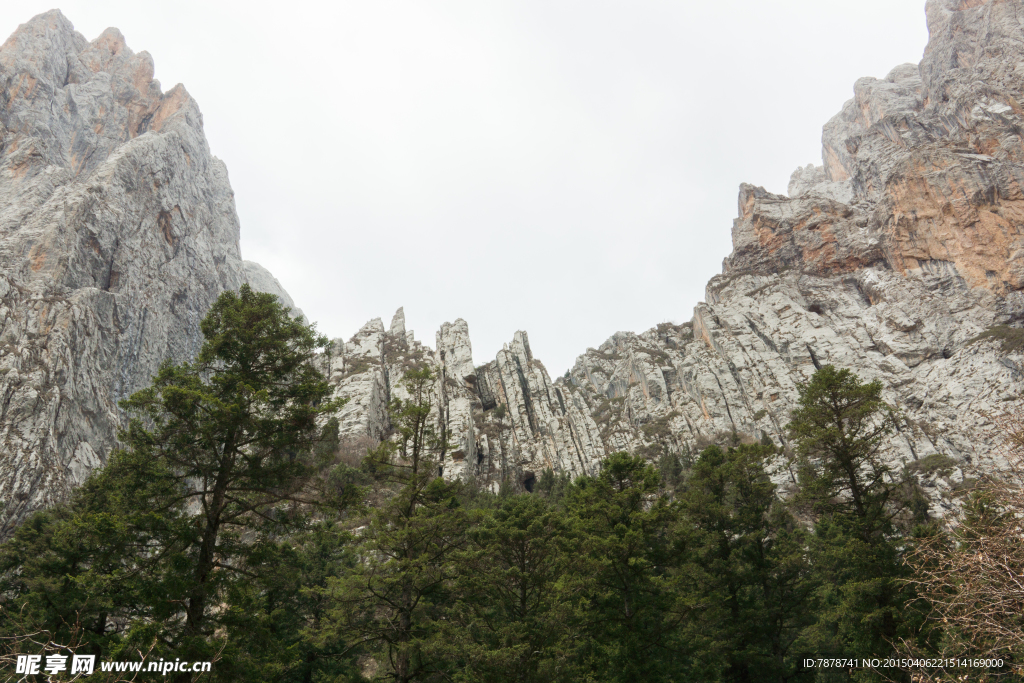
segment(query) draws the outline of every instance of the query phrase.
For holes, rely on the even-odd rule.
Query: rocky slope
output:
[[[199,322],[219,293],[254,278],[254,286],[272,292],[277,281],[256,264],[241,261],[238,222],[225,165],[210,154],[198,106],[180,84],[165,93],[153,78],[154,64],[147,52],[133,53],[117,29],[109,29],[90,43],[56,10],[26,22],[0,48],[0,503],[0,535],[28,511],[60,499],[94,467],[102,463],[114,441],[120,418],[116,402],[145,385],[164,358],[180,361],[192,357],[200,344]]]
[[[860,79],[851,100],[823,129],[823,164],[796,170],[786,197],[744,184],[733,229],[733,250],[688,323],[614,335],[553,382],[521,331],[490,362],[475,366],[466,322],[444,324],[431,348],[417,341],[398,311],[388,328],[376,318],[347,341],[336,339],[322,362],[337,395],[352,399],[338,415],[345,449],[357,456],[389,434],[386,408],[405,370],[423,361],[437,369],[437,419],[456,443],[441,463],[443,476],[473,478],[494,490],[503,482],[528,489],[542,470],[591,473],[608,452],[627,449],[655,460],[690,458],[704,445],[732,434],[786,445],[785,425],[801,383],[826,362],[853,369],[864,379],[879,379],[908,421],[887,447],[895,464],[939,462],[941,466],[915,468],[937,494],[976,472],[1001,468],[995,417],[1021,405],[1024,302],[1024,108],[1023,0],[929,0],[930,41],[920,65],[899,65],[884,80]],[[238,222],[225,166],[208,151],[198,107],[181,86],[162,92],[147,53],[133,53],[114,28],[89,43],[55,10],[22,26],[0,49],[0,496],[0,535],[32,509],[60,499],[107,456],[120,421],[116,402],[147,383],[161,361],[187,359],[199,348],[198,323],[219,292],[248,283],[292,301],[269,272],[240,257]],[[775,476],[784,483],[790,474],[781,466]]]
[[[930,40],[920,65],[899,65],[884,79],[857,80],[853,97],[823,129],[823,164],[794,171],[787,197],[743,184],[733,231],[734,248],[687,325],[660,325],[642,334],[620,333],[581,356],[565,377],[552,381],[521,331],[490,363],[474,368],[466,322],[444,325],[432,350],[412,342],[400,311],[388,331],[379,319],[367,324],[350,342],[336,341],[331,373],[338,394],[354,398],[341,416],[343,431],[355,449],[378,440],[387,430],[384,406],[410,357],[437,367],[439,416],[461,444],[444,462],[444,476],[472,476],[493,487],[503,480],[526,487],[546,467],[575,474],[593,471],[603,455],[616,450],[640,451],[653,459],[690,456],[702,446],[731,432],[786,445],[784,428],[802,382],[824,363],[852,369],[866,380],[882,380],[888,400],[905,412],[907,426],[889,442],[888,455],[899,466],[941,453],[956,465],[918,471],[937,494],[973,474],[1002,467],[995,417],[1021,405],[1024,302],[1024,56],[1023,2],[1007,0],[928,0]],[[782,483],[790,477],[781,466],[776,478]]]

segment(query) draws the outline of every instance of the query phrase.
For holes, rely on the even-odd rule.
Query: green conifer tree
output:
[[[358,647],[376,678],[403,683],[443,679],[451,669],[448,646],[442,639],[441,619],[449,601],[452,576],[451,555],[464,546],[467,521],[459,500],[462,484],[442,479],[443,456],[450,447],[445,438],[444,429],[437,426],[438,414],[432,400],[435,377],[428,367],[409,370],[401,382],[410,398],[392,400],[388,410],[395,438],[386,440],[366,455],[364,466],[377,482],[380,498],[371,510],[368,524],[360,532],[361,561],[345,576],[333,582],[333,629]]]
[[[571,527],[568,534],[579,550],[570,577],[584,598],[579,604],[577,620],[586,636],[575,649],[579,665],[598,680],[613,681],[666,680],[679,671],[680,658],[672,638],[675,626],[670,609],[673,599],[666,578],[674,558],[674,546],[668,533],[675,510],[661,494],[658,472],[641,457],[619,452],[605,457],[598,476],[578,478],[567,496],[566,509]]]
[[[812,621],[808,614],[812,584],[806,555],[807,535],[778,498],[764,466],[775,453],[774,447],[742,444],[726,450],[713,445],[702,452],[680,497],[681,531],[687,549],[685,561],[676,578],[679,607],[688,616],[682,626],[683,640],[691,645],[689,672],[698,679],[727,681],[793,681],[802,679],[795,646],[804,628]]]
[[[94,472],[68,505],[41,514],[17,532],[2,548],[4,613],[35,614],[32,619],[58,637],[87,629],[86,642],[94,652],[113,658],[139,652],[191,660],[219,660],[213,676],[222,680],[259,679],[260,673],[233,666],[237,638],[247,622],[229,608],[233,599],[282,571],[280,537],[308,528],[312,513],[325,499],[316,488],[318,464],[314,451],[325,434],[317,422],[340,407],[316,364],[316,353],[328,342],[311,327],[291,318],[276,297],[243,286],[239,292],[223,292],[200,325],[205,340],[194,363],[163,364],[150,386],[121,403],[132,419],[120,437],[123,447],[111,454],[104,469]],[[332,502],[344,504],[344,496],[333,496]]]
[[[564,517],[547,499],[536,494],[521,493],[501,498],[497,508],[484,510],[468,533],[469,539],[466,549],[452,557],[455,574],[454,597],[448,617],[447,641],[451,644],[454,660],[462,663],[453,680],[484,683],[577,681],[580,675],[573,656],[578,633],[571,618],[575,595],[561,580],[573,570]]]
[[[909,539],[901,539],[893,521],[905,506],[900,496],[901,482],[880,452],[885,440],[898,426],[898,414],[881,399],[881,382],[863,383],[849,370],[824,365],[801,390],[799,406],[792,414],[788,430],[796,446],[800,489],[793,503],[806,506],[816,520],[809,547],[817,584],[816,602],[817,624],[806,632],[805,646],[809,652],[836,657],[853,651],[872,658],[893,655],[896,638],[910,635],[919,616],[905,609],[913,597],[903,580],[908,570],[902,560]],[[879,680],[885,675],[899,675],[864,669],[854,672],[854,680]]]

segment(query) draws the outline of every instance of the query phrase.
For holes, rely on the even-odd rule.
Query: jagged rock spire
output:
[[[389,334],[398,338],[405,338],[406,334],[404,307],[399,307],[395,313],[392,319],[389,331]]]

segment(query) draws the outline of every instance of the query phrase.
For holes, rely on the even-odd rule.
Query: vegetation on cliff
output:
[[[705,448],[691,463],[651,462],[641,455],[617,452],[603,460],[599,474],[571,479],[548,470],[526,491],[483,492],[470,480],[444,480],[441,468],[451,444],[439,424],[431,369],[416,366],[405,373],[404,396],[389,405],[392,434],[354,467],[342,462],[329,387],[313,364],[313,352],[326,341],[287,314],[274,297],[243,289],[222,295],[201,326],[206,342],[194,364],[165,365],[151,386],[122,404],[134,416],[118,450],[65,505],[35,514],[0,549],[0,623],[6,661],[21,654],[89,653],[102,660],[179,659],[214,661],[208,679],[232,681],[767,681],[912,680],[900,668],[806,666],[807,658],[881,658],[949,652],[998,655],[1005,666],[977,674],[996,676],[1019,668],[1020,645],[1003,646],[1006,634],[994,631],[973,647],[950,595],[977,595],[956,581],[954,571],[977,554],[972,549],[995,528],[1012,540],[1018,518],[998,504],[978,497],[961,532],[949,538],[929,518],[913,478],[891,471],[878,456],[878,443],[900,423],[874,383],[863,383],[849,371],[823,366],[804,387],[789,425],[794,451],[732,438]],[[769,475],[776,462],[788,462],[794,488],[783,498]]]

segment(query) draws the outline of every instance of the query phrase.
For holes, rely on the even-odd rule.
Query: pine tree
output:
[[[568,534],[579,550],[571,578],[585,598],[580,604],[577,620],[586,636],[576,649],[580,664],[597,679],[611,681],[662,680],[678,671],[680,662],[672,638],[675,625],[669,609],[673,601],[665,578],[674,559],[674,547],[668,535],[674,510],[665,497],[660,495],[660,482],[656,470],[641,457],[620,452],[609,455],[601,464],[601,470],[597,477],[582,477],[575,482],[567,497],[566,508],[571,526]]]
[[[194,363],[164,364],[150,386],[121,403],[132,419],[120,436],[123,448],[112,452],[104,469],[94,472],[68,505],[41,515],[3,547],[6,576],[5,607],[62,604],[93,634],[86,639],[108,657],[138,650],[196,661],[221,657],[214,676],[240,681],[244,674],[230,666],[234,635],[246,626],[226,607],[242,583],[254,587],[281,568],[280,555],[272,551],[282,535],[304,530],[323,497],[314,488],[319,463],[313,454],[324,433],[317,423],[342,405],[329,399],[331,389],[315,365],[315,354],[328,340],[293,318],[274,296],[255,292],[245,285],[237,292],[223,292],[200,325],[205,340]],[[75,628],[67,614],[41,610],[42,624],[56,633]]]
[[[914,596],[903,580],[908,570],[901,559],[909,543],[900,537],[893,521],[905,506],[900,498],[901,484],[880,452],[885,439],[898,427],[896,412],[882,400],[880,382],[861,383],[854,373],[826,366],[817,371],[808,384],[801,386],[800,407],[793,411],[788,430],[795,443],[799,462],[799,491],[794,503],[808,505],[816,520],[809,548],[818,587],[816,597],[817,624],[806,632],[805,644],[809,651],[836,656],[857,651],[877,658],[893,654],[893,641],[908,634],[919,617],[905,608]],[[856,680],[876,680],[883,674],[865,669],[855,673]]]
[[[369,657],[377,678],[401,682],[440,680],[451,667],[447,659],[448,648],[441,638],[441,618],[450,594],[452,554],[464,546],[467,521],[459,501],[462,485],[441,478],[441,458],[449,448],[442,429],[434,426],[438,416],[432,401],[435,377],[428,367],[409,370],[402,380],[409,399],[393,399],[388,410],[395,435],[365,456],[364,467],[375,479],[383,497],[371,511],[369,523],[360,532],[361,561],[348,575],[333,582],[333,629],[359,646],[360,653]]]
[[[774,487],[765,470],[765,464],[774,454],[774,448],[761,445],[739,445],[726,451],[715,445],[703,450],[680,497],[682,532],[687,547],[686,560],[675,581],[682,608],[688,609],[683,638],[693,646],[691,671],[694,676],[708,680],[735,681],[799,681],[799,666],[794,646],[808,621],[812,585],[806,555],[807,535],[776,496]]]
[[[454,598],[448,617],[447,641],[451,643],[454,660],[461,662],[461,669],[453,678],[458,681],[485,683],[579,681],[573,656],[575,641],[579,636],[572,623],[573,593],[561,581],[574,568],[563,515],[544,498],[534,494],[521,493],[500,499],[497,508],[484,510],[468,533],[469,539],[466,549],[453,557],[455,572]]]
[[[795,443],[799,461],[800,499],[810,503],[817,514],[857,517],[859,529],[866,541],[885,533],[894,514],[893,495],[900,490],[892,469],[880,455],[880,447],[897,426],[897,414],[881,397],[882,384],[878,381],[862,384],[853,372],[828,365],[817,371],[809,383],[800,386],[799,407],[793,411],[787,430]]]

